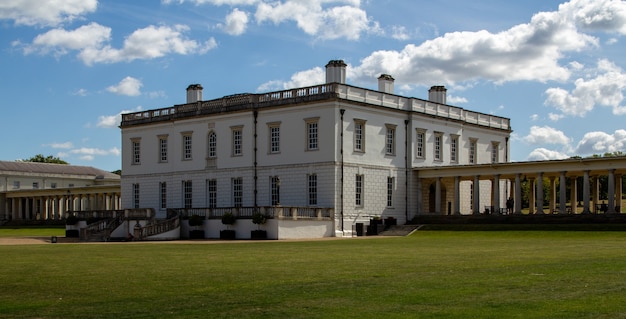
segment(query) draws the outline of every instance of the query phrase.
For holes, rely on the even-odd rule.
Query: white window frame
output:
[[[311,118],[305,119],[306,139],[306,151],[317,151],[319,148],[319,117]]]
[[[241,207],[243,204],[243,178],[239,177],[232,179],[232,196],[233,202],[232,206],[235,207]]]
[[[132,183],[133,197],[133,208],[139,208],[140,206],[140,184],[138,183],[134,183],[133,185]]]
[[[216,208],[217,206],[217,180],[215,179],[210,179],[206,181],[207,189],[207,207],[212,208]]]
[[[159,191],[160,209],[166,209],[167,207],[167,183],[165,182],[160,182],[159,185]]]
[[[232,128],[231,126],[232,144],[232,150],[231,155],[234,156],[243,156],[243,126],[233,126]]]
[[[499,145],[500,143],[496,141],[492,141],[491,146],[492,146],[491,155],[491,162],[494,163],[498,163],[499,161]]]
[[[193,158],[193,141],[192,136],[193,132],[192,131],[188,131],[186,132],[182,132],[182,149],[183,153],[182,155],[182,159],[186,161],[194,159]]]
[[[215,132],[211,130],[207,136],[207,157],[210,158],[216,158],[217,156],[217,136]]]
[[[398,126],[391,124],[386,124],[385,145],[385,153],[386,155],[395,156],[396,154],[396,127]]]
[[[395,183],[395,177],[389,176],[387,178],[387,207],[393,207],[393,194]]]
[[[433,160],[437,162],[442,162],[443,160],[443,133],[441,132],[434,132],[433,153]]]
[[[471,138],[469,139],[468,156],[468,160],[469,164],[477,164],[477,151],[478,139],[476,138]]]
[[[183,197],[182,195],[183,203],[183,208],[193,208],[193,184],[192,180],[186,180],[182,181],[182,185]]]
[[[317,186],[318,188],[317,174],[308,174],[307,177],[308,199],[308,205],[311,206],[317,206],[318,200],[318,193]]]
[[[276,154],[280,153],[280,122],[271,122],[273,123],[268,123],[268,134],[269,134],[268,138],[269,144],[268,146],[269,154]]]
[[[364,175],[358,173],[355,177],[355,206],[358,207],[363,207],[364,182]]]
[[[416,129],[416,158],[422,158],[422,160],[425,156],[425,151],[426,142],[425,144],[426,138],[426,130],[424,129],[418,129],[420,128]]]
[[[275,206],[280,205],[280,184],[281,182],[279,177],[277,176],[270,176],[270,204],[271,206]]]
[[[158,136],[159,146],[159,162],[162,163],[166,163],[168,160],[168,135],[160,135]]]
[[[354,151],[356,152],[360,152],[364,153],[365,151],[365,147],[366,139],[365,141],[366,133],[366,120],[358,119],[354,119]]]
[[[459,136],[451,133],[450,138],[450,162],[453,163],[458,163],[458,150],[459,140]]]
[[[133,165],[140,165],[141,163],[141,138],[132,138],[131,140],[132,160],[131,158],[132,164]]]

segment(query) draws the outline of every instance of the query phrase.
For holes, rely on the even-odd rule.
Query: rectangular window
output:
[[[39,183],[37,182],[33,182],[32,184],[32,188],[35,189],[39,189]]]
[[[166,182],[161,182],[159,183],[160,201],[160,208],[162,209],[166,209],[167,207],[167,187]]]
[[[356,175],[355,186],[355,205],[361,207],[363,206],[363,184],[364,176],[362,175]]]
[[[192,181],[190,180],[186,180],[188,181],[183,181],[183,202],[184,208],[192,208],[193,203],[192,192],[193,191],[192,186]]]
[[[392,207],[393,205],[393,197],[394,181],[394,177],[387,177],[387,207]]]
[[[235,156],[241,156],[242,154],[242,128],[240,127],[233,127],[232,130],[232,155]]]
[[[51,182],[50,187],[53,189],[57,188],[57,183],[52,183]]]
[[[499,143],[497,142],[492,142],[491,159],[492,163],[497,163],[499,160]]]
[[[307,133],[307,150],[311,151],[312,150],[318,150],[318,118],[314,118],[316,119],[307,119],[306,121]]]
[[[317,205],[317,175],[315,174],[312,174],[308,175],[308,202],[310,206],[314,206]]]
[[[183,139],[183,160],[191,160],[192,158],[192,133],[190,132],[184,132],[182,137]]]
[[[424,154],[425,132],[424,130],[417,130],[416,139],[416,157],[420,158],[424,158]]]
[[[279,153],[280,151],[280,123],[270,123],[269,126],[269,135],[270,133],[269,139],[270,143],[269,150],[270,148],[270,153]]]
[[[273,177],[270,177],[270,190],[271,196],[270,200],[272,206],[279,205],[280,205],[280,181],[279,177],[275,176],[271,176]]]
[[[213,179],[207,181],[207,191],[208,195],[207,197],[208,203],[207,203],[209,208],[216,208],[217,206],[217,180]]]
[[[139,165],[141,162],[140,143],[140,139],[133,139],[132,142],[132,153],[133,157],[132,160],[132,164],[137,165]]]
[[[159,161],[163,163],[163,162],[167,162],[168,158],[168,143],[167,136],[159,136]]]
[[[470,139],[469,144],[469,163],[472,164],[476,164],[476,154],[477,140],[475,139]]]
[[[437,161],[442,161],[442,133],[438,132],[435,132],[434,141],[434,160]]]
[[[458,161],[458,153],[457,155],[458,149],[458,135],[451,135],[450,150],[450,159],[451,163],[457,163]]]
[[[215,158],[217,154],[216,155],[217,149],[217,140],[215,132],[211,132],[208,136],[208,154],[207,154],[209,158]]]
[[[13,189],[20,189],[20,181],[13,181]]]
[[[140,184],[136,183],[134,184],[133,185],[133,207],[135,208],[139,208],[140,206],[140,192],[139,185]]]
[[[243,182],[242,178],[234,178],[232,181],[233,207],[241,207],[243,203]]]
[[[394,125],[387,124],[386,127],[386,136],[385,151],[387,155],[395,155],[395,140],[396,126]]]
[[[354,150],[360,152],[364,152],[365,150],[365,121],[363,120],[356,120],[355,118],[354,141]]]

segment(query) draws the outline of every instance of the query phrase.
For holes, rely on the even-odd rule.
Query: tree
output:
[[[69,164],[69,163],[57,157],[50,155],[46,157],[45,158],[43,154],[38,154],[28,159],[23,159],[18,161],[25,162],[31,162],[46,163],[65,164]]]

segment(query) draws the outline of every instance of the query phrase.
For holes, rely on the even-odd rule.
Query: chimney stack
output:
[[[385,93],[394,94],[394,80],[395,80],[391,75],[385,74],[381,74],[379,78],[378,79],[378,90]]]
[[[199,84],[192,84],[187,87],[187,103],[194,103],[200,101],[202,101],[202,95],[203,87]]]
[[[345,85],[346,77],[346,68],[347,64],[342,60],[330,60],[326,66],[326,83],[332,83],[337,82]]]
[[[442,104],[446,104],[446,100],[447,90],[444,86],[432,86],[429,90],[429,101],[438,103]]]

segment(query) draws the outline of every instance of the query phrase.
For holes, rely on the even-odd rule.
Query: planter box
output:
[[[70,237],[74,238],[78,238],[79,236],[79,230],[77,229],[68,229],[67,228],[65,237],[71,238]]]
[[[251,233],[251,239],[267,239],[267,231],[263,230],[252,230]]]
[[[236,238],[236,234],[235,230],[221,230],[220,233],[220,239],[226,239],[231,240]]]

